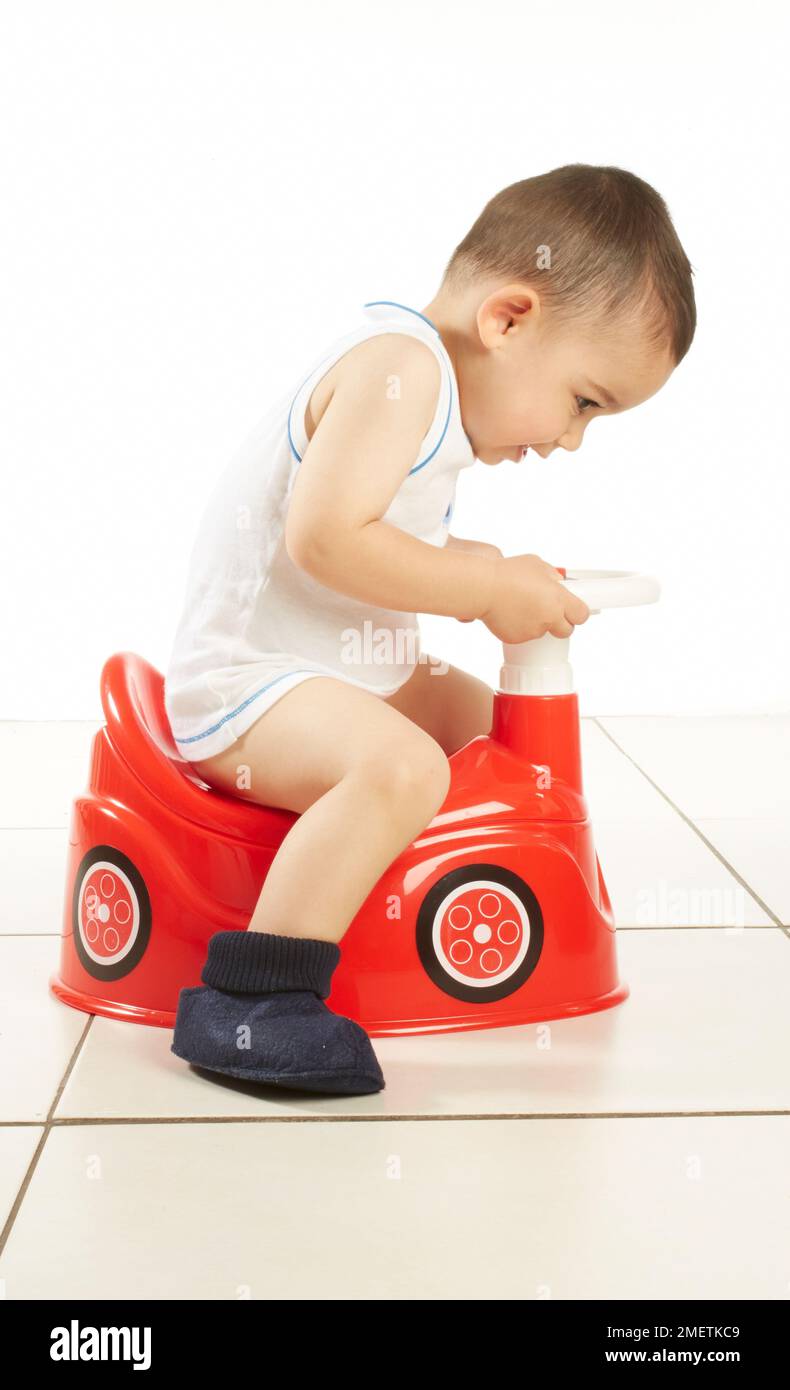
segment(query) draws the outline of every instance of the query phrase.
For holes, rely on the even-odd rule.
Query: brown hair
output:
[[[552,318],[560,324],[579,318],[597,322],[634,311],[642,314],[646,340],[653,345],[668,344],[677,365],[690,347],[697,324],[691,265],[676,234],[665,201],[652,186],[624,168],[576,163],[511,184],[492,197],[448,261],[442,283],[453,290],[463,288],[479,277],[501,275],[504,281],[518,279],[534,285],[552,309]]]

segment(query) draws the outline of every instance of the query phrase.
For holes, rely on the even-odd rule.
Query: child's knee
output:
[[[394,809],[400,808],[431,816],[445,800],[450,782],[450,768],[447,756],[438,743],[429,736],[403,740],[384,748],[376,758],[365,763],[361,770],[370,789],[383,795]]]

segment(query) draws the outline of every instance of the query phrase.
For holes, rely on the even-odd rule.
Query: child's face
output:
[[[544,459],[556,448],[578,450],[589,421],[597,416],[615,414],[645,402],[665,384],[675,366],[667,349],[648,349],[643,342],[638,321],[629,320],[601,332],[590,325],[553,327],[549,311],[542,307],[537,294],[521,285],[494,291],[479,306],[467,347],[459,346],[457,370],[462,420],[477,458],[488,464],[522,459],[525,445]],[[615,405],[608,402],[605,392],[613,396]]]

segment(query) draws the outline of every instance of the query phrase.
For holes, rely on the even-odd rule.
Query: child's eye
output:
[[[590,406],[600,408],[596,401],[577,395],[575,398],[577,402],[583,402],[583,406],[582,404],[577,412],[579,414],[583,413]]]

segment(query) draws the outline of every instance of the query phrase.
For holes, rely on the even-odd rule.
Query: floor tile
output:
[[[618,927],[665,926],[762,926],[775,924],[750,893],[682,818],[675,814],[668,820],[608,820],[601,817],[593,823],[595,843]]]
[[[45,1119],[76,1047],[91,1017],[65,1006],[47,991],[48,976],[57,965],[58,937],[0,936],[0,1123],[10,1121],[39,1121]]]
[[[0,1231],[2,1231],[10,1214],[42,1134],[44,1126],[24,1125],[20,1126],[0,1126]],[[6,1296],[0,1279],[0,1300]]]
[[[706,837],[758,894],[783,924],[790,925],[790,820],[766,819],[751,819],[747,820],[702,818],[694,822]]]
[[[62,929],[68,837],[66,828],[47,829],[39,828],[14,829],[0,829],[0,934],[60,934]]]
[[[582,719],[581,727],[582,781],[590,817],[594,826],[602,819],[616,820],[653,821],[672,823],[677,819],[677,812],[634,764],[612,741],[598,724],[589,719]]]
[[[0,753],[4,774],[0,788],[0,827],[68,827],[72,801],[85,787],[88,779],[92,738],[100,723],[96,721],[40,721],[20,722],[0,721]]]
[[[790,1117],[571,1120],[354,1123],[65,1126],[51,1131],[0,1262],[10,1300],[104,1298],[305,1300],[512,1299],[785,1299],[788,1284]]]
[[[622,931],[617,936],[619,971],[631,990],[628,998],[614,1009],[546,1024],[372,1040],[387,1082],[383,1091],[363,1097],[322,1096],[282,1092],[195,1069],[171,1053],[172,1031],[96,1018],[57,1105],[57,1118],[81,1117],[332,1116],[596,1114],[790,1109],[790,1011],[790,942],[779,928],[752,928],[739,931],[688,929]]]
[[[790,823],[790,781],[785,770],[790,766],[790,716],[720,716],[652,717],[600,717],[598,722],[689,818],[767,818]]]

